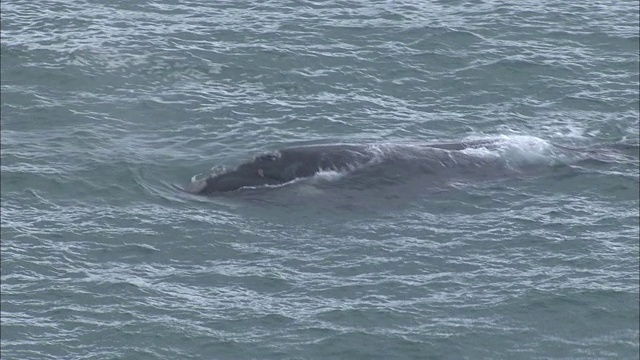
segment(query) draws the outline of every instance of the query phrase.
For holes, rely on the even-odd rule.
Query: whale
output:
[[[244,188],[282,185],[298,179],[311,177],[323,171],[349,172],[386,161],[392,158],[394,153],[389,147],[379,146],[375,144],[330,144],[326,145],[313,145],[289,147],[266,153],[260,154],[231,170],[209,175],[202,179],[192,178],[192,182],[184,188],[187,193],[205,195],[235,191]],[[444,165],[444,161],[451,160],[450,151],[459,151],[472,147],[481,146],[489,141],[478,140],[455,142],[412,145],[413,149],[418,149],[423,152],[427,149],[441,150],[438,162]]]

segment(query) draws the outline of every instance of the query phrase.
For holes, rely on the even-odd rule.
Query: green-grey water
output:
[[[429,359],[638,358],[639,334],[639,23],[637,2],[491,1],[241,1],[44,1],[5,0],[1,4],[1,301],[1,354],[4,359]],[[403,158],[364,173],[326,172],[279,187],[251,188],[204,198],[179,191],[195,176],[221,166],[231,168],[259,153],[290,146],[335,143],[360,144]],[[487,141],[486,147],[440,153],[440,159],[415,156],[417,144],[468,140]]]

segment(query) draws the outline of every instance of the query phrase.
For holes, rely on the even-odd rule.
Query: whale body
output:
[[[213,193],[234,191],[242,188],[284,184],[300,178],[311,177],[322,171],[328,171],[347,172],[385,161],[392,157],[393,151],[384,151],[375,145],[332,144],[328,145],[317,145],[290,147],[269,153],[258,155],[251,160],[240,165],[235,169],[218,174],[213,174],[203,179],[194,181],[185,187],[185,191],[194,194],[208,195]],[[488,141],[475,141],[471,142],[462,142],[412,145],[419,150],[430,149],[438,149],[445,155],[442,151],[459,151],[470,147],[482,145]],[[451,160],[451,156],[444,156],[439,162]]]

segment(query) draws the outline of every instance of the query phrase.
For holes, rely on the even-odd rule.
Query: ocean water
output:
[[[44,1],[4,0],[1,4],[1,354],[4,359],[531,359],[541,358],[635,359],[639,358],[639,31],[638,4],[634,1],[392,1]],[[400,158],[364,172],[325,172],[281,186],[248,188],[212,196],[196,196],[180,191],[195,176],[223,166],[231,169],[256,154],[291,146],[334,143],[359,144]],[[414,150],[425,143],[455,142],[480,139],[485,145],[463,150],[446,150],[426,159]]]

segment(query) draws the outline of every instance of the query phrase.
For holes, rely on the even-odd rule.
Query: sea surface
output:
[[[296,1],[187,1],[2,0],[1,7],[1,357],[8,359],[637,359],[639,355],[639,12],[637,1]],[[363,173],[327,171],[280,186],[244,188],[230,193],[199,196],[182,191],[192,177],[235,166],[261,153],[286,147],[337,143],[362,144],[378,151],[394,151],[399,160]],[[436,158],[421,159],[414,150],[425,143],[471,141],[486,144],[466,150],[442,150]]]

